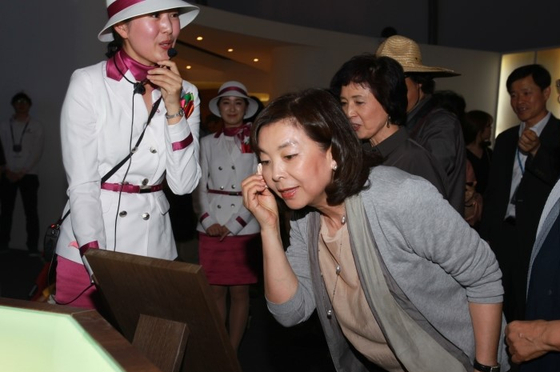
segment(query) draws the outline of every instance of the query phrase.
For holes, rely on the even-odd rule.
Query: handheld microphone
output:
[[[116,65],[117,69],[126,80],[133,84],[133,94],[138,94],[142,95],[145,94],[146,90],[145,86],[143,86],[147,83],[147,79],[142,80],[144,81],[138,82],[134,82],[134,83],[127,78],[126,77],[120,70],[115,61],[115,67]],[[168,49],[167,54],[170,59],[174,57],[178,54],[177,50],[173,48],[169,48],[171,49]]]
[[[133,93],[143,95],[146,91],[146,89],[144,85],[146,82],[145,80],[141,82],[137,82],[133,84]],[[174,57],[178,54],[177,50],[173,48],[170,48],[167,52],[168,56],[170,59]]]
[[[171,48],[169,49],[168,49],[167,53],[169,58],[171,59],[177,55],[178,53],[176,49],[175,48]]]

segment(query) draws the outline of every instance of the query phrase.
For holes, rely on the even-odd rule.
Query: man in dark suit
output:
[[[528,65],[515,69],[508,78],[507,85],[511,106],[522,123],[501,133],[496,139],[488,186],[484,198],[484,208],[480,231],[481,236],[489,242],[496,255],[503,273],[504,294],[504,312],[508,321],[524,319],[527,277],[531,251],[534,242],[539,219],[548,196],[560,174],[560,121],[547,110],[546,103],[550,95],[551,76],[548,71],[539,65]]]

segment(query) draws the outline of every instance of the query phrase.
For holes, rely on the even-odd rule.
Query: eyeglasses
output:
[[[18,99],[13,103],[18,104],[25,103],[29,104],[29,101],[27,99],[21,98],[19,99]]]
[[[560,79],[557,79],[555,83],[557,91],[557,92],[560,96]]]

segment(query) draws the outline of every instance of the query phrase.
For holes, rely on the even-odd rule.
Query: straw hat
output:
[[[392,58],[401,64],[405,73],[428,73],[434,77],[448,77],[461,75],[452,70],[440,67],[426,66],[422,64],[422,58],[420,49],[417,43],[410,39],[399,35],[395,35],[386,39],[378,48],[376,52],[376,56],[384,56]]]
[[[139,16],[167,10],[176,9],[179,11],[180,26],[182,28],[192,22],[199,12],[199,8],[181,0],[106,0],[107,7],[107,11],[109,19],[107,23],[98,35],[99,40],[105,42],[109,42],[113,40],[112,31],[112,26],[120,22]]]
[[[228,81],[221,86],[218,91],[218,95],[209,101],[209,108],[212,113],[217,116],[221,118],[220,112],[218,106],[219,99],[222,97],[240,97],[246,99],[248,102],[248,106],[245,114],[244,119],[252,117],[256,113],[258,109],[258,105],[255,100],[248,96],[246,87],[242,83],[235,81]]]

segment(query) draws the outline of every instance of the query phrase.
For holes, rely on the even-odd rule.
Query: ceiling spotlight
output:
[[[253,61],[254,62],[259,62],[259,59],[258,58],[254,58]]]
[[[233,53],[233,48],[229,48],[227,51],[231,53],[232,51]]]
[[[198,41],[202,41],[203,39],[203,37],[201,36],[199,36],[195,39]]]
[[[185,68],[188,70],[189,70],[193,67],[191,65],[187,65]]]

